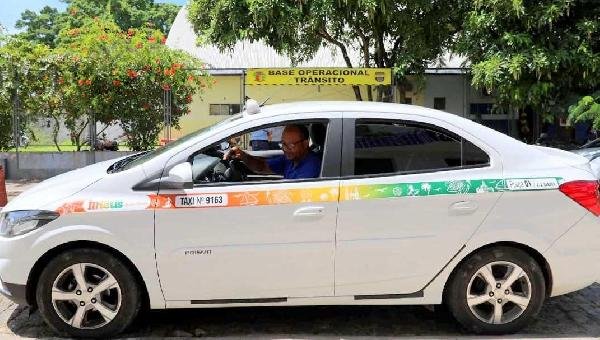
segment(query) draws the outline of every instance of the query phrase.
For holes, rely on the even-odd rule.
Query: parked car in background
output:
[[[589,160],[591,168],[598,178],[600,179],[600,138],[591,141],[587,143],[576,149],[570,151],[574,153],[585,157]]]
[[[302,102],[260,107],[249,101],[246,111],[155,150],[96,164],[49,179],[12,200],[0,213],[0,266],[1,292],[18,303],[37,306],[48,325],[63,336],[104,337],[116,335],[130,325],[144,305],[151,309],[318,305],[379,305],[444,304],[468,331],[484,334],[504,334],[518,331],[532,321],[547,298],[582,289],[600,279],[600,211],[598,183],[586,158],[566,151],[526,144],[457,115],[415,106],[367,102]],[[277,175],[251,172],[238,158],[227,162],[223,156],[232,145],[246,149],[252,131],[292,124],[303,125],[310,135],[282,146],[288,151],[305,142],[321,161],[319,177],[287,180]],[[283,150],[245,151],[257,157],[281,157]]]

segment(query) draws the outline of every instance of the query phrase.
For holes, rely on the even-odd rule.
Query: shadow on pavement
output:
[[[434,312],[420,306],[317,306],[315,307],[263,307],[239,308],[196,309],[153,311],[143,313],[130,330],[121,336],[125,338],[138,337],[189,337],[193,336],[218,337],[292,337],[309,338],[317,336],[322,337],[354,337],[377,336],[382,337],[447,336],[454,337],[466,335],[455,321],[445,312]],[[512,337],[518,338],[561,337],[600,337],[600,284],[595,284],[582,291],[547,300],[545,305],[536,321],[520,333]],[[37,311],[29,317],[29,308],[20,306],[12,313],[7,323],[10,329],[17,335],[27,337],[47,337],[53,335]]]

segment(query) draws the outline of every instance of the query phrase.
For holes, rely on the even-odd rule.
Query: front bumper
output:
[[[0,277],[0,294],[9,299],[17,304],[22,305],[27,305],[26,289],[25,285],[7,283],[2,281]]]

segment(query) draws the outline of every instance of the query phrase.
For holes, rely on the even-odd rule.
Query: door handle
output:
[[[312,206],[308,207],[303,207],[296,210],[295,211],[293,215],[295,216],[302,217],[310,217],[323,216],[324,214],[324,207],[316,206]]]
[[[449,209],[452,215],[466,215],[474,213],[478,208],[478,206],[476,202],[472,201],[457,201],[459,202],[455,202],[450,205]]]

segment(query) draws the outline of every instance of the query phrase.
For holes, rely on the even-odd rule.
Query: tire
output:
[[[60,254],[51,260],[41,273],[36,290],[36,300],[41,314],[47,324],[57,333],[64,336],[77,337],[102,338],[110,337],[123,331],[130,325],[137,315],[141,307],[141,291],[136,279],[129,268],[121,261],[108,252],[96,249],[83,248],[70,250]],[[81,290],[78,282],[82,282],[87,288]]]
[[[458,266],[452,276],[446,291],[445,300],[451,313],[458,322],[469,331],[479,334],[485,334],[498,335],[515,333],[527,325],[538,314],[545,299],[546,285],[542,270],[537,262],[525,252],[519,249],[505,246],[499,246],[492,248],[484,249],[472,255]],[[492,281],[496,283],[490,286],[487,282]],[[509,283],[509,278],[513,283]]]

